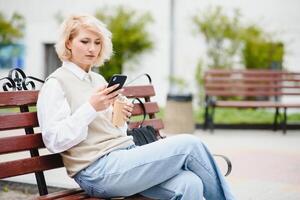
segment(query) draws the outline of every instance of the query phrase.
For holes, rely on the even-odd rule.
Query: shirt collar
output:
[[[81,80],[85,80],[89,75],[91,70],[88,71],[90,72],[86,72],[81,68],[77,65],[73,63],[68,61],[64,61],[62,67],[63,67],[70,71]]]

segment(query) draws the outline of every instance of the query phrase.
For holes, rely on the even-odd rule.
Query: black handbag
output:
[[[138,128],[128,129],[127,131],[127,135],[132,136],[134,141],[135,145],[140,146],[154,142],[158,140],[158,139],[156,136],[156,131],[152,126],[148,125],[144,126],[143,124],[145,120],[146,116],[146,110],[144,104],[139,98],[135,98],[133,101],[134,103],[134,100],[138,100],[142,108],[143,112],[143,119],[141,123]]]

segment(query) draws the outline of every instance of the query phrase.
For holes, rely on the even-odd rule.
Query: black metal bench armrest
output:
[[[26,75],[23,70],[22,70],[18,68],[14,68],[9,71],[8,77],[1,78],[0,81],[5,81],[2,85],[2,87],[3,91],[7,91],[11,90],[12,91],[31,90],[35,90],[35,85],[34,81],[41,82],[39,83],[44,83],[44,81],[35,77],[31,76],[26,76]]]

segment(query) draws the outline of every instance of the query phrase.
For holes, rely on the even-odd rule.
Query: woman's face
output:
[[[79,29],[79,30],[77,34],[73,39],[68,41],[66,45],[71,51],[71,56],[70,61],[76,64],[80,67],[86,71],[88,71],[90,68],[96,61],[99,54],[101,50],[101,37],[92,31],[85,29]]]

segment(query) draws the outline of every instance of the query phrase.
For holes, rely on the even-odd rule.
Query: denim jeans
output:
[[[107,198],[111,197],[128,196],[138,193],[144,196],[155,199],[186,200],[202,200],[203,196],[207,200],[233,200],[235,199],[228,185],[207,148],[199,139],[191,135],[178,135],[157,141],[153,143],[142,146],[129,146],[131,147],[116,150],[102,157],[86,168],[77,173],[74,178],[77,183],[91,196]]]

